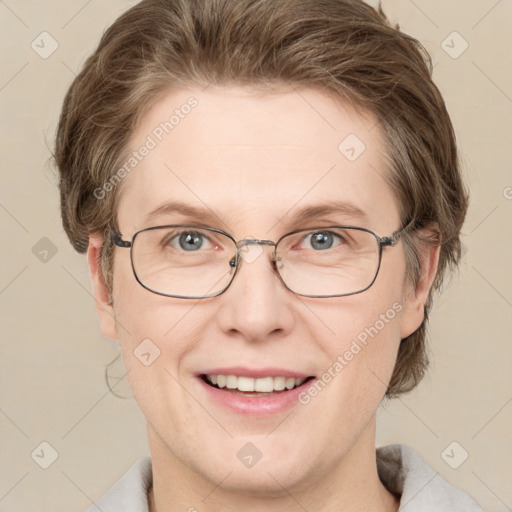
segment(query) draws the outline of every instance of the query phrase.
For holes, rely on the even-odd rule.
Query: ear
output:
[[[425,306],[427,302],[430,290],[437,272],[440,250],[440,243],[435,245],[418,242],[419,255],[421,266],[421,275],[415,288],[410,284],[406,294],[402,318],[401,339],[406,338],[417,330],[423,322],[425,314]],[[435,234],[430,230],[425,230],[422,234],[429,238],[429,235]]]
[[[118,338],[113,306],[112,307],[106,284],[101,271],[100,264],[100,259],[101,249],[103,242],[103,238],[96,235],[91,235],[89,239],[88,251],[87,252],[89,269],[92,281],[95,301],[100,321],[101,328],[103,335],[112,340],[117,340]]]

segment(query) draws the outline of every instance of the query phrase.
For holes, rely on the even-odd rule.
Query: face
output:
[[[271,263],[272,246],[249,246],[231,286],[220,296],[196,300],[166,297],[145,290],[135,279],[130,262],[130,249],[115,248],[112,307],[107,305],[102,279],[92,263],[96,295],[104,307],[100,312],[104,334],[119,341],[133,394],[147,419],[151,454],[214,484],[230,473],[223,487],[253,492],[279,490],[277,482],[291,490],[336,472],[341,462],[374,449],[374,416],[391,376],[400,340],[420,326],[425,295],[406,286],[403,245],[400,241],[395,247],[384,247],[379,274],[371,288],[359,294],[330,298],[312,298],[296,295],[284,287]],[[200,89],[173,90],[148,111],[131,138],[131,151],[138,151],[137,163],[122,181],[117,223],[125,241],[143,228],[172,224],[203,224],[226,231],[238,241],[248,237],[275,241],[292,230],[347,224],[370,229],[381,236],[389,236],[400,227],[399,207],[387,182],[383,143],[375,119],[313,89],[259,94],[245,87],[207,88],[203,93]],[[243,376],[236,383],[251,383],[251,378],[285,377],[311,378],[295,389],[261,396],[248,396],[214,388],[203,380],[204,374]],[[300,210],[335,203],[346,205],[338,210],[300,216]],[[204,212],[198,215],[161,206],[177,201]],[[90,255],[102,242],[92,237]],[[177,110],[172,126],[163,124]],[[284,378],[269,382],[282,387]]]

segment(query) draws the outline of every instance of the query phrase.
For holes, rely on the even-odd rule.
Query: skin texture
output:
[[[283,286],[270,264],[271,247],[265,247],[252,263],[243,263],[230,288],[219,297],[197,300],[170,298],[151,293],[137,283],[131,270],[129,249],[115,248],[113,305],[108,305],[108,294],[97,263],[102,237],[91,235],[88,257],[103,334],[119,341],[134,396],[147,419],[148,437],[153,464],[153,486],[149,499],[151,511],[163,512],[194,509],[202,511],[397,510],[399,501],[379,483],[375,459],[375,413],[383,397],[393,369],[400,340],[416,330],[423,320],[423,307],[436,270],[438,249],[423,248],[423,276],[415,290],[405,281],[405,260],[402,243],[384,249],[380,272],[373,286],[362,294],[333,298],[308,298],[295,295]],[[148,111],[133,134],[130,147],[136,151],[154,130],[193,95],[199,104],[173,128],[123,180],[117,220],[125,241],[143,227],[202,220],[171,213],[145,220],[146,213],[172,198],[215,213],[208,225],[228,231],[237,241],[247,237],[274,240],[295,229],[343,223],[368,228],[385,237],[401,227],[396,199],[383,177],[386,172],[383,144],[375,118],[313,89],[258,93],[246,87],[206,88],[171,91]],[[282,414],[253,418],[235,414],[210,401],[194,374],[205,368],[243,365],[251,368],[280,367],[320,377],[364,329],[371,326],[396,302],[404,307],[307,405],[297,404]],[[351,203],[365,212],[365,218],[339,213],[296,221],[293,216],[302,207],[323,204],[331,199]],[[355,161],[349,161],[337,148],[348,134],[356,134],[367,148]],[[134,349],[147,337],[160,349],[160,356],[148,367],[133,355]],[[244,467],[236,453],[249,441],[258,447],[263,458],[251,468]]]

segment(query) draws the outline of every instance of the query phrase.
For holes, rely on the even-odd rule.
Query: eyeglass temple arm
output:
[[[131,241],[126,241],[122,239],[122,234],[118,232],[112,232],[111,234],[111,238],[114,244],[119,247],[124,248],[129,248],[133,245]]]
[[[407,231],[410,229],[413,223],[411,222],[408,224],[403,228],[397,231],[390,236],[388,237],[382,237],[379,241],[380,245],[383,246],[390,246],[392,247],[396,245],[396,244],[405,233]]]

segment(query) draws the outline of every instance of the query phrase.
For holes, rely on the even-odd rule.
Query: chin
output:
[[[212,479],[216,486],[221,480],[222,491],[240,495],[245,497],[256,498],[289,498],[289,492],[303,481],[306,477],[304,474],[300,476],[292,472],[292,468],[287,466],[279,468],[276,463],[268,464],[257,469],[254,467],[250,469],[236,467],[226,468],[226,472],[221,474],[228,475],[223,481],[218,469]],[[304,466],[301,472],[304,473]]]

